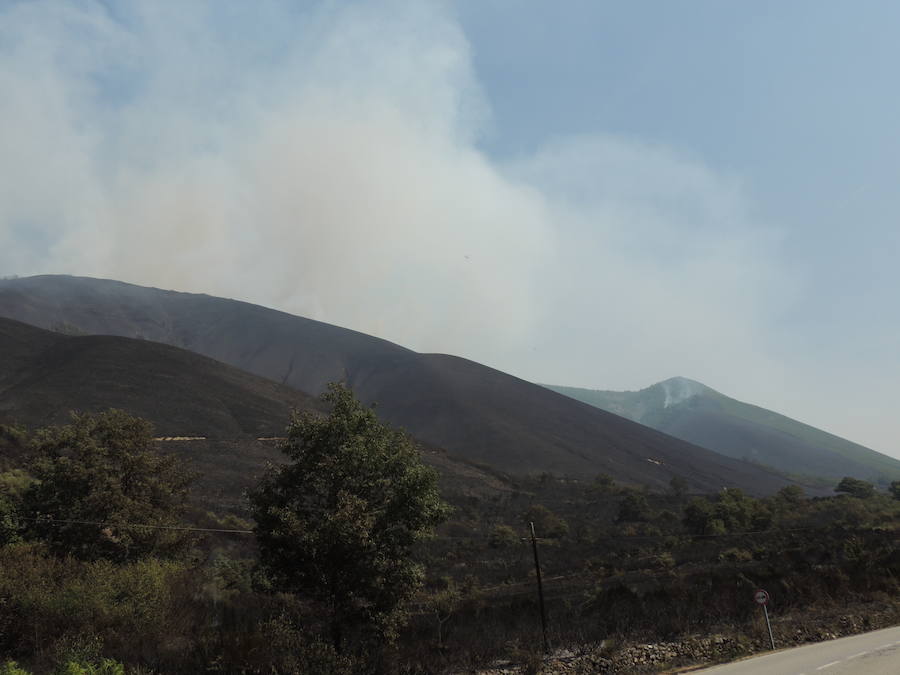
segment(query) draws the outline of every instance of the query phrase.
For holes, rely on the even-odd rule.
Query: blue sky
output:
[[[451,351],[536,381],[631,390],[674,375],[693,377],[727,394],[780,411],[899,457],[899,272],[900,89],[894,86],[900,6],[892,2],[543,2],[520,0],[441,2],[0,2],[0,172],[0,274],[75,273],[237,297],[370,332],[423,351]]]

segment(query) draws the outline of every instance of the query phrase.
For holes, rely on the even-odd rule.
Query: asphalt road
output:
[[[900,626],[877,631],[775,652],[733,663],[694,672],[727,675],[747,675],[760,673],[767,675],[900,675]]]

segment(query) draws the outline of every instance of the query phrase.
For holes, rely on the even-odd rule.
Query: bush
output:
[[[49,646],[57,652],[56,663],[99,655],[100,649],[112,655],[145,652],[149,654],[159,653],[165,644],[189,631],[190,622],[184,619],[185,606],[190,606],[186,569],[178,563],[151,560],[117,566],[107,561],[85,562],[48,556],[45,548],[39,544],[19,543],[0,550],[0,649],[32,655],[43,653]]]
[[[0,675],[30,675],[30,673],[18,666],[17,662],[9,660],[0,665]]]
[[[57,669],[54,675],[125,675],[125,671],[124,666],[120,663],[111,659],[102,659],[96,663],[89,662],[69,661]]]
[[[867,499],[875,495],[875,489],[873,484],[863,480],[851,477],[844,477],[835,488],[835,492],[844,493],[856,498]]]
[[[569,533],[569,527],[566,521],[558,515],[541,504],[537,504],[530,507],[522,517],[526,524],[533,522],[536,534],[539,537],[552,539],[563,538]]]

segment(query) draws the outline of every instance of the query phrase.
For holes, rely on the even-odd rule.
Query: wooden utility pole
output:
[[[543,644],[543,649],[545,653],[549,653],[549,646],[547,636],[546,617],[540,565],[534,525],[534,522],[529,522],[530,530],[536,573],[541,620]]]

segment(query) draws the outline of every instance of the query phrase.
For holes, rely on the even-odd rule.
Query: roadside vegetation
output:
[[[762,586],[772,595],[772,616],[829,617],[860,607],[862,616],[900,618],[899,483],[886,493],[852,477],[839,481],[834,496],[810,498],[794,485],[762,500],[728,488],[713,496],[695,495],[687,481],[675,476],[668,491],[654,494],[601,476],[587,483],[547,475],[510,479],[493,492],[438,487],[438,476],[422,465],[408,437],[384,425],[343,387],[333,387],[327,397],[331,415],[295,417],[288,426],[284,464],[270,469],[242,508],[201,509],[191,493],[191,473],[179,460],[159,452],[149,424],[119,411],[74,416],[70,424],[34,432],[0,426],[0,673],[322,673],[470,671],[503,660],[539,669],[541,634],[528,523],[534,522],[542,562],[551,648],[593,644],[610,656],[628,644],[725,632],[737,650],[750,649],[761,627],[752,592]]]

